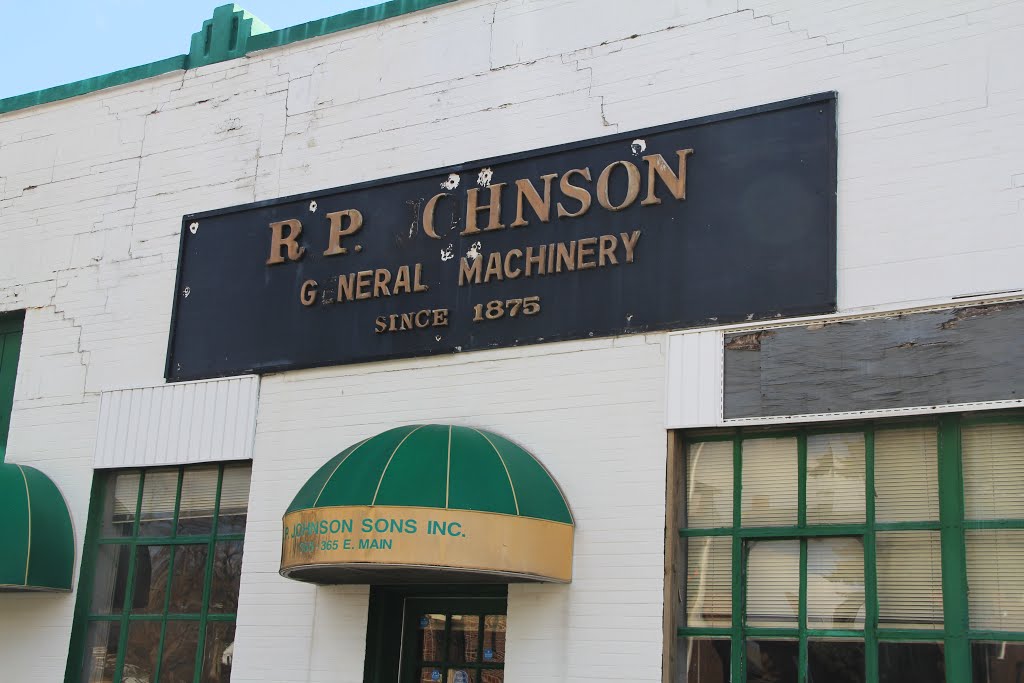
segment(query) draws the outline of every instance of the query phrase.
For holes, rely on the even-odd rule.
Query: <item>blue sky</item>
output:
[[[0,98],[21,94],[154,61],[188,52],[191,36],[224,0],[0,0],[0,24],[4,29],[4,38],[0,43]],[[381,0],[243,0],[237,3],[275,30],[377,3]]]

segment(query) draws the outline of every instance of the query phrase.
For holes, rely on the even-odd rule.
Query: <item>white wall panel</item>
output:
[[[721,330],[703,330],[669,336],[666,377],[666,427],[671,428],[686,428],[711,426],[721,424],[723,416],[722,398],[723,376],[723,334]]]
[[[256,375],[210,381],[192,382],[105,392],[101,394],[95,461],[95,468],[164,465],[247,459],[252,457],[258,399],[259,379]]]

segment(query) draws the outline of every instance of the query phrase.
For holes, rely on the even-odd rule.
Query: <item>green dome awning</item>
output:
[[[64,498],[54,483],[44,474],[33,467],[8,463],[0,463],[0,536],[3,540],[3,549],[0,553],[0,591],[71,591],[75,554],[74,534],[70,514]]]
[[[565,497],[549,473],[532,454],[500,435],[469,427],[433,424],[404,426],[387,431],[346,448],[318,469],[299,491],[285,513],[282,575],[319,583],[363,583],[452,579],[502,580],[568,581],[571,577],[573,518]]]

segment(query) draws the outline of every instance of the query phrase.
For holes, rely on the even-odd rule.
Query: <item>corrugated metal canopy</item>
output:
[[[0,591],[71,591],[75,552],[73,528],[68,508],[58,488],[45,474],[32,467],[10,463],[0,463],[0,538],[4,539],[0,554]]]

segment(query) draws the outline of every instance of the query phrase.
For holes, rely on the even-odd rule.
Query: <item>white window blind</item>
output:
[[[731,560],[732,538],[727,536],[687,538],[687,579],[686,583],[687,625],[691,627],[731,627],[731,583],[732,571]]]
[[[935,428],[924,428],[880,430],[875,435],[875,467],[876,517],[877,522],[930,521],[938,520],[939,512],[937,474],[937,437]]]
[[[896,629],[941,628],[943,623],[940,535],[938,531],[913,530],[909,531],[885,531],[876,533],[877,583],[879,607],[879,627]]]
[[[863,523],[866,515],[865,496],[865,449],[863,433],[847,434],[812,435],[807,437],[807,519],[810,524]]]
[[[798,622],[800,558],[800,541],[796,540],[758,541],[750,543],[747,561],[747,591],[746,622],[748,626],[765,627],[796,627]]]
[[[711,528],[732,526],[733,518],[733,445],[732,441],[692,443],[687,450],[686,491],[686,527],[691,528]]]
[[[994,424],[965,427],[962,431],[962,451],[964,480],[965,514],[967,519],[975,520],[1024,518],[1024,424]]]
[[[987,529],[983,530],[967,530],[966,535],[967,567],[968,574],[970,627],[977,630],[1024,631],[1024,530],[1010,529]]]
[[[190,467],[184,470],[182,483],[179,516],[179,520],[184,520],[200,517],[212,517],[216,499],[217,483],[219,471],[217,465]]]
[[[221,487],[220,510],[220,515],[246,513],[250,488],[252,470],[249,463],[237,465],[225,465]]]
[[[796,438],[756,438],[744,440],[742,444],[742,501],[741,520],[744,527],[797,525],[798,471]]]
[[[864,562],[863,541],[858,538],[821,538],[808,540],[807,573],[807,586],[808,628],[839,629],[863,628],[865,615],[864,582]]]
[[[178,469],[151,470],[147,471],[143,483],[143,494],[141,504],[141,518],[142,522],[173,519],[177,493]]]

